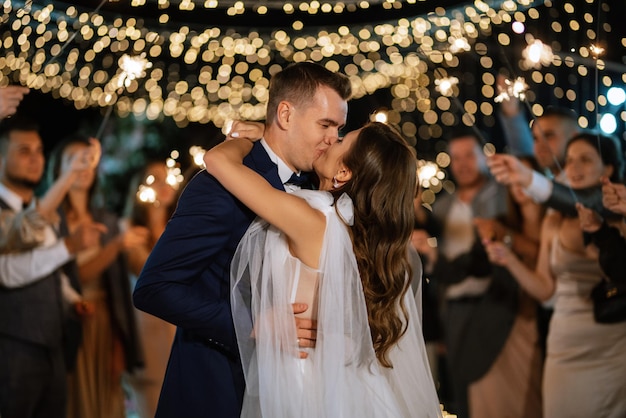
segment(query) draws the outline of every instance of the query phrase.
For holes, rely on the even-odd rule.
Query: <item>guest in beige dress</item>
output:
[[[602,278],[604,274],[599,265],[597,247],[584,244],[579,218],[566,217],[557,212],[550,212],[542,224],[542,231],[539,258],[536,271],[529,270],[501,243],[492,243],[487,247],[493,261],[507,267],[527,292],[539,300],[546,300],[555,296],[555,307],[548,334],[546,359],[543,380],[543,412],[545,417],[589,418],[616,418],[626,416],[626,357],[623,352],[626,345],[626,323],[600,324],[594,320],[592,302],[590,296],[591,290]],[[578,134],[568,143],[565,173],[573,190],[599,186],[602,177],[608,177],[614,182],[621,181],[623,164],[619,144],[611,138],[589,134]]]
[[[90,168],[83,170],[73,183],[61,206],[61,229],[72,232],[85,222],[97,222],[102,224],[102,236],[99,245],[78,253],[76,258],[83,299],[94,307],[93,314],[83,319],[82,344],[78,350],[75,366],[68,377],[68,418],[125,418],[125,398],[121,377],[124,370],[132,370],[141,364],[136,328],[130,296],[130,287],[124,251],[142,243],[145,238],[139,229],[130,229],[123,233],[119,233],[117,217],[103,210],[94,208],[91,203],[96,177],[96,165]],[[52,156],[51,175],[56,179],[68,169],[73,158],[90,146],[90,142],[83,137],[71,137],[56,146]]]

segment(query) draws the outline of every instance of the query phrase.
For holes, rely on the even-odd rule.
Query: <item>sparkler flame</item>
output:
[[[595,45],[592,44],[589,49],[594,56],[596,58],[604,53],[605,49],[599,46]]]
[[[449,48],[450,52],[455,53],[463,51],[470,51],[471,47],[468,41],[465,37],[450,37],[449,42],[450,40],[450,46]]]
[[[181,170],[179,163],[175,160],[179,157],[179,151],[175,150],[171,152],[170,157],[165,161],[167,172],[165,182],[174,189],[177,190],[184,179]],[[141,185],[139,185],[136,195],[138,200],[145,203],[151,203],[157,206],[159,205],[158,195],[153,185],[156,180],[153,175],[148,175]]]
[[[528,87],[523,77],[518,77],[514,80],[505,79],[505,83],[506,87],[499,92],[498,96],[495,97],[494,101],[498,103],[501,102],[510,100],[512,98],[516,98],[522,101],[527,97],[525,93]]]
[[[459,80],[455,77],[443,77],[445,78],[435,79],[435,85],[436,85],[435,89],[445,96],[451,96],[453,92],[453,87],[458,84]]]
[[[152,67],[152,63],[145,58],[146,54],[142,53],[141,55],[132,57],[125,53],[118,61],[119,66],[122,71],[119,76],[118,81],[118,88],[129,87],[131,82],[135,79],[145,77],[146,73],[146,69]]]
[[[528,68],[540,68],[542,65],[545,66],[549,65],[552,62],[554,55],[551,47],[545,44],[539,40],[535,40],[527,46],[522,52],[524,58],[523,63]]]

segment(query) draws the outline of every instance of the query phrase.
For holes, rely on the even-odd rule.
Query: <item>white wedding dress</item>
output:
[[[318,270],[311,269],[290,254],[285,235],[259,218],[254,221],[240,242],[231,266],[232,308],[235,327],[246,380],[242,417],[288,418],[411,417],[441,417],[438,399],[428,365],[416,302],[411,291],[407,292],[404,303],[409,315],[409,325],[405,334],[388,355],[394,368],[385,368],[377,361],[371,339],[361,281],[347,227],[341,218],[350,223],[353,215],[352,202],[345,194],[337,202],[337,211],[328,192],[303,190],[295,193],[327,216],[326,231]],[[306,359],[300,359],[292,306],[299,281],[303,285],[305,280],[317,280],[317,312],[318,328],[316,347],[310,350]]]

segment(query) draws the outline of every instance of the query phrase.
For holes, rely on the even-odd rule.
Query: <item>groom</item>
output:
[[[206,171],[202,171],[190,181],[180,198],[176,211],[153,250],[140,275],[133,296],[136,307],[176,325],[177,329],[156,413],[156,418],[239,417],[243,398],[244,381],[230,309],[230,262],[241,238],[255,215],[231,195]],[[292,175],[301,171],[312,171],[312,162],[338,139],[338,131],[346,123],[347,101],[351,94],[350,82],[345,76],[331,72],[314,63],[296,63],[274,75],[270,83],[264,139],[256,142],[243,163],[267,179],[275,188],[283,190]]]

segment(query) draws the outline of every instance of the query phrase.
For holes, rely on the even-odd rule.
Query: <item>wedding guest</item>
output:
[[[75,180],[61,206],[62,227],[73,232],[82,222],[99,222],[106,226],[106,232],[97,245],[77,254],[76,259],[84,299],[94,304],[94,313],[83,321],[83,342],[77,354],[76,366],[69,377],[68,417],[123,418],[125,414],[125,399],[121,377],[124,370],[131,371],[142,364],[137,344],[137,333],[131,301],[127,266],[124,251],[137,245],[142,245],[145,237],[131,228],[123,233],[118,232],[118,218],[102,209],[94,207],[92,198],[96,187],[96,169],[95,165],[86,170]],[[76,154],[84,151],[91,144],[85,137],[72,136],[58,144],[52,153],[50,169],[51,178],[57,178],[67,171],[70,163]]]
[[[470,399],[486,394],[492,394],[487,398],[470,406],[471,416],[485,418],[502,416],[504,414],[513,418],[541,418],[541,383],[543,360],[542,342],[538,330],[538,303],[519,287],[515,280],[506,269],[494,265],[493,270],[493,280],[501,282],[501,286],[509,291],[498,294],[497,298],[506,298],[509,294],[513,296],[510,304],[515,314],[508,322],[508,334],[487,373],[472,383],[469,388]],[[474,219],[482,242],[493,240],[502,242],[514,252],[528,268],[535,269],[539,246],[541,224],[545,211],[544,207],[534,202],[517,184],[509,187],[507,198],[507,211],[505,215],[495,219]],[[527,157],[522,159],[528,166],[533,166],[534,160]],[[472,396],[473,391],[478,393]]]
[[[55,182],[51,186],[41,198],[37,199],[36,203],[16,213],[10,210],[0,211],[0,254],[9,254],[33,249],[44,244],[48,230],[51,226],[55,227],[59,220],[57,212],[59,206],[75,179],[83,170],[87,169],[94,163],[93,152],[89,149],[83,153],[75,155],[70,164],[69,170]],[[60,278],[63,298],[66,305],[70,305],[77,315],[87,314],[93,309],[83,301],[78,290],[73,287],[69,280],[67,275],[63,274]],[[90,148],[99,146],[94,139]]]
[[[476,391],[472,392],[475,399],[469,399],[468,385],[487,373],[505,341],[516,310],[516,293],[504,286],[505,282],[492,279],[492,267],[488,260],[476,231],[474,218],[495,218],[506,213],[506,190],[489,176],[479,138],[472,130],[459,130],[449,135],[448,150],[450,157],[450,169],[456,188],[452,193],[440,194],[433,205],[433,218],[440,226],[441,234],[437,238],[437,246],[430,256],[433,271],[425,270],[426,274],[438,283],[443,300],[441,308],[443,333],[446,350],[447,377],[451,383],[454,402],[445,406],[462,418],[469,417],[470,407],[489,398],[488,392],[483,396]],[[489,338],[482,337],[487,328]]]
[[[544,203],[548,206],[570,216],[577,216],[575,205],[576,201],[581,201],[587,206],[606,215],[610,215],[602,205],[600,188],[596,186],[577,190],[574,194],[569,187],[564,184],[565,176],[562,170],[565,159],[565,148],[569,139],[581,131],[575,113],[568,108],[548,107],[545,112],[532,123],[532,132],[534,140],[534,154],[539,166],[539,170],[532,170],[524,166],[514,155],[502,154],[497,154],[489,158],[487,162],[491,172],[498,182],[505,184],[517,183],[523,186],[526,193],[539,203]],[[515,135],[514,131],[507,131],[507,135]]]
[[[22,248],[0,255],[0,382],[0,415],[5,418],[66,418],[66,353],[75,351],[72,343],[78,343],[78,339],[68,342],[69,325],[68,316],[61,293],[61,276],[69,273],[68,281],[74,284],[78,278],[72,276],[71,260],[75,254],[96,244],[101,232],[100,226],[91,221],[78,226],[72,234],[58,235],[52,225],[48,223],[43,228],[43,241],[32,248]],[[5,125],[0,137],[0,215],[14,218],[22,212],[24,207],[33,209],[37,204],[34,191],[43,176],[44,164],[43,144],[36,124],[21,118],[13,118]]]
[[[585,242],[590,242],[598,248],[598,255],[599,263],[608,280],[611,291],[602,285],[592,291],[606,293],[618,291],[612,298],[620,298],[619,289],[626,289],[626,259],[624,255],[626,251],[626,241],[624,237],[626,232],[626,225],[623,220],[626,213],[626,187],[622,184],[612,183],[606,178],[602,178],[603,204],[610,210],[621,215],[623,219],[611,221],[602,218],[597,212],[585,207],[580,203],[576,204],[582,229],[585,233]],[[622,304],[621,311],[617,309],[611,309],[611,316],[605,320],[616,321],[626,319],[626,305]]]
[[[602,278],[604,274],[599,263],[597,248],[585,245],[579,219],[553,211],[546,216],[542,226],[539,256],[536,270],[528,269],[503,243],[493,242],[487,246],[491,261],[507,268],[519,282],[521,287],[538,300],[546,300],[555,295],[554,313],[549,328],[542,389],[543,393],[543,416],[548,417],[558,416],[577,417],[623,417],[626,413],[626,359],[621,348],[626,344],[626,328],[621,324],[600,324],[594,321],[592,304],[590,296],[591,290]],[[599,186],[603,177],[609,177],[614,183],[622,180],[623,164],[620,144],[611,138],[599,135],[585,133],[574,136],[566,146],[566,160],[564,172],[573,190]]]

